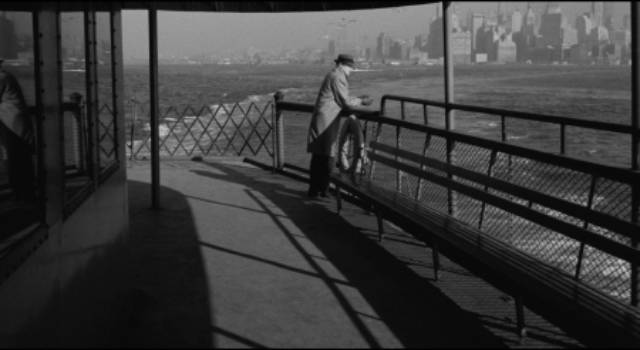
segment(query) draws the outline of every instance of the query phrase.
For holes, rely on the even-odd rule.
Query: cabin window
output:
[[[92,189],[92,168],[94,163],[92,135],[92,121],[89,114],[86,101],[86,53],[84,21],[84,12],[66,12],[60,14],[60,52],[62,63],[63,100],[63,121],[62,132],[64,141],[63,150],[64,167],[65,171],[64,181],[65,185],[64,206],[65,215],[74,210],[88,195]]]
[[[36,116],[35,80],[34,59],[33,22],[31,12],[0,12],[0,77],[0,258],[5,256],[9,248],[21,241],[24,235],[30,232],[29,228],[38,223],[42,217],[38,199],[42,195],[38,183],[38,143],[40,131]]]

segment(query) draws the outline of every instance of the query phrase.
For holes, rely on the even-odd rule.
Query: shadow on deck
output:
[[[441,281],[432,281],[430,250],[409,236],[390,227],[384,244],[375,242],[375,219],[348,203],[340,216],[336,214],[334,200],[309,200],[305,198],[306,184],[237,161],[205,162],[171,161],[162,164],[161,211],[149,211],[149,166],[143,162],[128,168],[131,223],[131,233],[129,241],[132,310],[123,343],[130,346],[261,347],[573,347],[580,345],[549,324],[529,313],[530,337],[518,343],[515,329],[512,300],[444,258]]]

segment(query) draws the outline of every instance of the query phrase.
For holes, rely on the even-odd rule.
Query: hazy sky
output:
[[[326,12],[288,13],[215,13],[158,11],[159,33],[159,53],[163,56],[188,56],[200,53],[222,53],[232,50],[244,49],[251,46],[259,49],[282,48],[317,47],[325,48],[327,44],[327,37],[336,37],[340,35],[339,24],[346,24],[346,40],[362,42],[367,46],[373,45],[375,38],[381,31],[396,37],[408,39],[419,33],[426,33],[429,23],[439,7],[435,4],[373,10]],[[123,11],[125,60],[133,57],[146,59],[148,52],[147,11]],[[496,11],[497,2],[455,2],[458,13],[463,21],[468,10],[488,14]],[[592,2],[554,2],[559,4],[572,25],[576,15],[589,10]],[[518,9],[522,12],[527,8],[527,2],[516,2],[502,1],[501,5],[503,12]],[[616,2],[614,9],[617,17],[629,12],[629,2]],[[541,14],[548,2],[530,2],[537,14]]]

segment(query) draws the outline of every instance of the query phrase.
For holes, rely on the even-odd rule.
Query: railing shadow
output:
[[[246,174],[241,168],[217,163],[205,163],[217,171],[190,170],[195,174],[232,183],[242,184],[247,187],[247,193],[273,221],[332,293],[350,320],[370,347],[381,346],[362,317],[375,317],[357,311],[337,286],[341,283],[330,276],[297,241],[294,234],[282,222],[281,215],[276,215],[259,197],[265,197],[281,210],[292,223],[302,231],[308,240],[320,250],[326,258],[363,297],[404,347],[505,347],[504,342],[486,329],[478,318],[463,310],[438,289],[409,269],[392,255],[343,218],[321,204],[301,205],[304,200],[304,191],[295,191],[282,184]],[[296,193],[299,198],[292,198]]]
[[[161,187],[162,209],[157,211],[149,209],[150,187],[148,183],[128,180],[129,196],[130,230],[129,247],[130,251],[129,274],[131,281],[131,286],[140,302],[135,305],[137,309],[133,311],[129,334],[125,344],[132,347],[215,347],[211,332],[213,313],[211,306],[210,293],[193,216],[185,195],[167,187]]]
[[[37,314],[33,317],[15,334],[0,333],[0,345],[12,347],[83,347],[166,348],[213,347],[211,313],[208,288],[192,215],[187,202],[183,195],[166,187],[161,188],[165,208],[159,212],[148,208],[149,184],[130,180],[128,184],[130,223],[130,231],[117,241],[66,252],[55,260],[85,261],[83,268],[66,283],[58,288]],[[93,235],[89,226],[83,234]],[[51,265],[56,261],[42,262]]]

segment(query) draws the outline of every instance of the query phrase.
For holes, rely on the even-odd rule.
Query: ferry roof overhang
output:
[[[435,3],[440,1],[111,1],[60,1],[56,2],[46,1],[9,1],[2,4],[2,10],[28,11],[54,8],[61,11],[81,11],[88,9],[100,11],[117,10],[146,10],[153,9],[163,11],[232,12],[303,12],[326,11],[359,10],[374,9]]]

